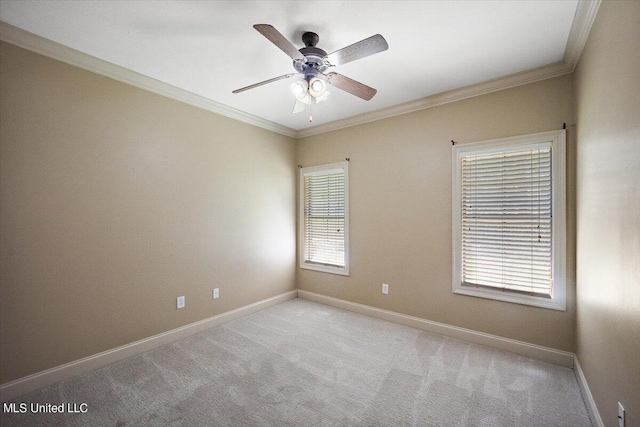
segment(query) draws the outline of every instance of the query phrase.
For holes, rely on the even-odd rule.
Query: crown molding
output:
[[[431,95],[420,99],[298,131],[241,111],[204,97],[86,54],[0,21],[0,39],[20,47],[87,70],[211,112],[287,136],[299,139],[396,116],[531,83],[573,73],[579,60],[602,0],[579,0],[562,61],[554,64]]]
[[[417,100],[321,125],[301,130],[297,132],[296,138],[303,138],[408,113],[490,93],[556,77],[573,73],[581,55],[602,0],[579,0],[567,42],[562,62],[518,73],[428,96]]]
[[[439,93],[406,103],[363,114],[302,130],[297,132],[297,138],[303,138],[353,126],[392,117],[417,111],[494,92],[519,86],[568,74],[572,72],[571,68],[564,61],[554,64],[502,77],[468,86]]]
[[[574,71],[580,58],[585,45],[592,26],[598,11],[601,4],[601,0],[579,0],[578,4],[564,53],[563,62],[567,64],[571,67],[571,72]]]
[[[51,58],[107,77],[208,111],[290,137],[297,137],[297,132],[292,129],[241,111],[188,91],[141,74],[63,45],[21,29],[0,20],[0,40]]]

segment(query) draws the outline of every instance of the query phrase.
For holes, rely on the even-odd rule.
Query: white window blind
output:
[[[346,165],[340,164],[338,168],[334,165],[304,169],[301,174],[303,190],[301,194],[303,202],[301,207],[302,235],[301,266],[318,270],[345,274],[347,263],[347,198]]]
[[[462,285],[496,288],[547,297],[552,296],[552,149],[549,143],[537,148],[466,156],[461,157],[461,229],[462,245],[461,249]]]

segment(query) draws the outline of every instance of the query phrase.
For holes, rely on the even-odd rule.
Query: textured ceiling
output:
[[[409,102],[446,91],[560,62],[563,58],[579,0],[549,1],[538,0],[484,1],[91,1],[53,1],[1,0],[0,20],[63,45],[153,78],[249,114],[297,131]],[[329,100],[313,107],[314,123],[309,122],[307,113],[292,114],[294,99],[289,90],[290,81],[284,80],[238,94],[231,94],[234,89],[294,71],[291,59],[251,27],[258,23],[270,23],[298,47],[302,47],[301,36],[304,31],[314,31],[320,35],[319,47],[331,52],[377,33],[382,34],[390,45],[387,51],[331,69],[377,89],[377,95],[368,102],[332,87]]]

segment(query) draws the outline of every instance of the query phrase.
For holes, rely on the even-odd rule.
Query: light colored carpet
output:
[[[25,425],[114,426],[144,425],[209,426],[505,426],[591,426],[573,370],[299,299],[294,299],[146,353],[34,392],[13,401],[17,402],[60,403],[88,403],[87,414],[1,414],[1,426]]]

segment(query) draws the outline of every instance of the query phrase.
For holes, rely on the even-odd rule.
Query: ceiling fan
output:
[[[387,50],[388,45],[385,39],[379,33],[329,54],[316,46],[319,40],[319,36],[312,32],[303,33],[302,40],[305,46],[299,50],[277,30],[273,26],[266,24],[255,24],[254,28],[291,58],[293,59],[293,66],[296,72],[282,75],[232,91],[238,93],[270,83],[295,76],[302,76],[292,86],[292,91],[297,101],[293,112],[301,111],[299,105],[304,104],[310,105],[312,101],[319,102],[325,99],[328,94],[326,90],[326,83],[367,101],[371,99],[376,94],[377,90],[350,78],[335,72],[326,72],[329,68],[347,63]]]

